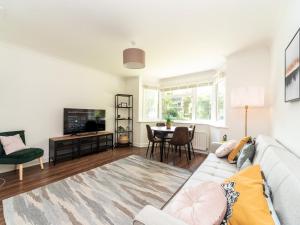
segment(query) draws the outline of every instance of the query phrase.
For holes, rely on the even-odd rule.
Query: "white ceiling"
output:
[[[28,46],[37,50],[60,57],[104,71],[122,76],[142,75],[148,77],[161,78],[211,69],[222,65],[226,56],[255,43],[270,40],[288,0],[0,0],[0,39]],[[122,61],[122,50],[131,46],[130,41],[136,42],[136,46],[146,50],[146,68],[141,70],[131,70],[123,68]]]

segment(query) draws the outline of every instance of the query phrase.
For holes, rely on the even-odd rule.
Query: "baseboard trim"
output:
[[[134,148],[135,147],[144,148],[148,146],[148,143],[133,143]]]

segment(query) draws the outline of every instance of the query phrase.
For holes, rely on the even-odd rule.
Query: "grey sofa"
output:
[[[282,146],[274,139],[270,137],[261,135],[257,137],[256,144],[256,152],[253,164],[260,164],[273,193],[273,204],[282,225],[300,225],[300,159],[294,154]],[[237,170],[236,165],[228,163],[226,159],[217,158],[214,153],[210,153],[207,158],[197,170],[193,174],[179,192],[188,187],[193,186],[205,181],[223,182],[225,178],[232,176]],[[176,196],[174,196],[170,202],[161,209],[156,209],[151,206],[146,206],[135,218],[134,225],[166,225],[170,224],[175,225],[186,225],[184,222],[168,215],[164,211],[172,201],[176,201]]]

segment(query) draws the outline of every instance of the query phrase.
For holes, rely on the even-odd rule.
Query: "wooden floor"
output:
[[[77,174],[125,157],[135,154],[145,156],[147,149],[131,147],[133,148],[121,148],[91,155],[83,157],[82,158],[59,163],[56,166],[45,164],[45,168],[42,172],[39,166],[35,166],[24,169],[24,178],[22,182],[18,180],[18,172],[16,171],[0,174],[0,178],[4,178],[6,181],[5,185],[0,190],[0,225],[5,224],[3,216],[2,200],[20,193],[26,192],[31,190],[65,178]],[[206,156],[202,154],[198,154],[188,163],[183,151],[182,157],[177,156],[175,159],[175,166],[176,166],[190,170],[191,172],[195,171],[204,160]],[[158,149],[153,158],[155,160],[159,160]],[[170,162],[165,162],[171,165],[174,165],[173,157],[170,157]]]

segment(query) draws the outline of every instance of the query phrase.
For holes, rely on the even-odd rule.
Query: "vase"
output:
[[[167,129],[171,129],[171,123],[166,123],[166,127]]]

